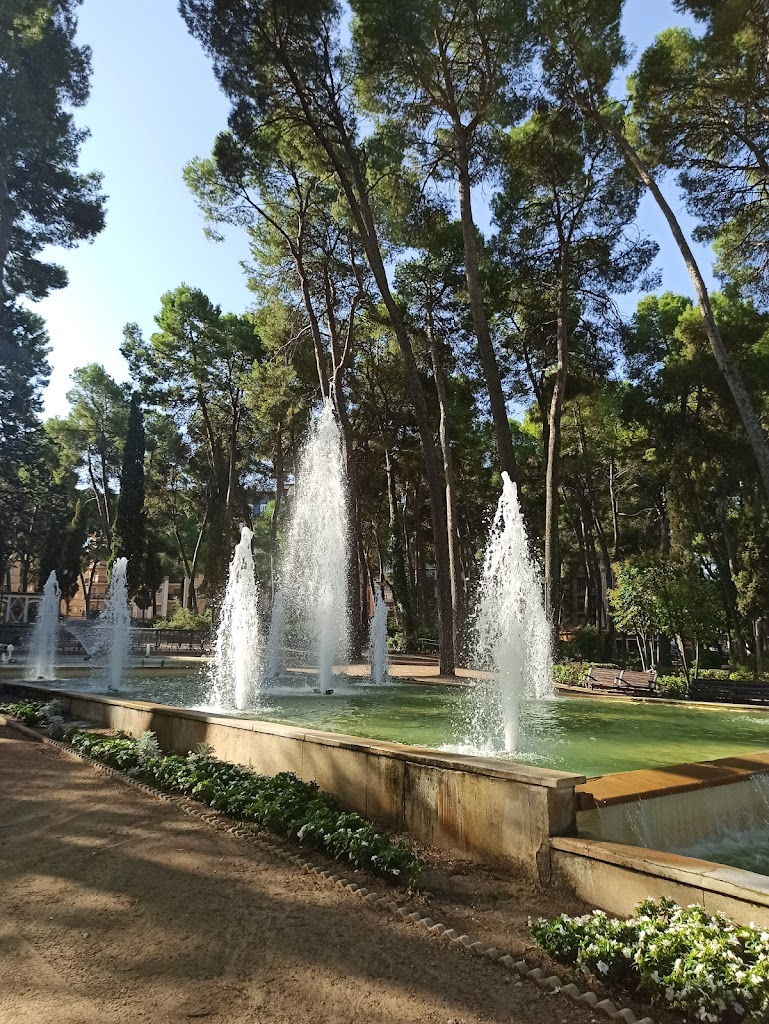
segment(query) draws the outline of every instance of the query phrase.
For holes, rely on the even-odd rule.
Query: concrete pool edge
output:
[[[236,719],[142,701],[117,700],[107,696],[50,688],[36,683],[2,680],[3,689],[18,697],[60,700],[68,715],[136,736],[147,730],[154,731],[163,750],[184,754],[205,741],[221,759],[243,764],[270,776],[287,770],[337,796],[342,806],[459,857],[516,870],[546,882],[551,878],[550,837],[576,831],[576,786],[585,781],[582,775],[391,743],[256,720]]]
[[[588,903],[620,916],[631,916],[637,903],[644,899],[667,897],[684,906],[697,902],[710,913],[723,912],[739,923],[769,927],[769,878],[757,873],[691,857],[624,844],[569,837],[553,837],[550,841],[552,866],[555,878],[567,886]]]

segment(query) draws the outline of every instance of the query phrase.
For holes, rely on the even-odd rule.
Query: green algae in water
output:
[[[616,772],[711,759],[769,749],[769,713],[748,709],[741,711],[594,698],[566,697],[524,702],[522,710],[524,736],[523,749],[504,759],[593,776]],[[237,717],[267,720],[301,727],[399,743],[494,756],[493,751],[470,749],[465,743],[466,706],[471,692],[463,687],[418,686],[410,684],[376,687],[337,682],[337,691],[330,696],[284,689],[266,697],[258,708]],[[129,676],[113,696],[205,710],[210,682],[201,675]],[[106,693],[106,682],[92,679],[71,679],[58,681],[61,688]]]

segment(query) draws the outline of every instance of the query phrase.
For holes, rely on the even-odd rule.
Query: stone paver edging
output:
[[[177,809],[224,832],[240,837],[258,848],[300,868],[306,873],[360,898],[373,907],[388,912],[405,921],[424,928],[438,939],[443,939],[473,955],[485,958],[554,994],[559,994],[579,1003],[587,1004],[592,1010],[601,1010],[609,1019],[630,1024],[655,1024],[649,1016],[639,1019],[629,1007],[619,1008],[608,998],[602,998],[590,989],[583,991],[574,983],[565,984],[559,976],[546,974],[541,968],[532,968],[522,959],[517,960],[512,956],[457,932],[386,895],[382,896],[340,875],[314,865],[277,837],[273,840],[261,838],[223,813],[158,789],[80,753],[68,744],[48,737],[9,716],[0,715],[0,722],[31,738],[53,747],[75,760],[81,761],[146,794],[171,805]]]

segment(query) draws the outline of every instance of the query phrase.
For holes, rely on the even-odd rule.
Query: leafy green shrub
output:
[[[585,685],[584,677],[589,668],[589,664],[584,662],[567,662],[561,663],[557,663],[553,665],[553,676],[554,680],[557,685],[567,685],[576,686]]]
[[[170,619],[159,619],[154,622],[154,629],[184,629],[205,632],[210,631],[212,624],[212,620],[210,610],[201,616],[188,609],[177,607]]]
[[[748,681],[754,679],[756,676],[756,672],[748,665],[731,665],[729,671],[729,678],[732,680],[743,680]]]
[[[593,662],[602,660],[606,656],[605,647],[605,638],[596,628],[590,625],[584,625],[575,629],[570,640],[564,642],[564,652],[567,658],[574,661]]]
[[[341,811],[332,795],[323,792],[313,783],[303,782],[289,772],[270,777],[257,775],[245,767],[217,760],[206,747],[185,756],[160,754],[154,735],[146,732],[138,741],[124,736],[106,737],[88,733],[72,732],[67,739],[83,754],[101,762],[139,775],[161,788],[180,792],[232,816],[325,850],[336,858],[389,877],[401,879],[410,885],[416,881],[422,864],[406,842],[376,829],[373,824],[354,813]]]
[[[551,921],[541,919],[530,925],[534,939],[555,958],[577,964],[604,978],[635,985],[655,1001],[693,1013],[696,1019],[711,1022],[742,1020],[750,1024],[765,1022],[769,1015],[769,933],[756,928],[736,925],[723,914],[710,915],[699,905],[682,908],[666,897],[658,901],[646,900],[636,907],[635,916],[627,921],[609,917],[600,910],[576,919],[563,915]]]
[[[17,719],[27,726],[33,727],[42,724],[47,721],[46,712],[46,704],[41,701],[36,701],[29,700],[19,702],[4,704],[0,705],[0,713],[5,714]]]
[[[682,699],[687,696],[688,690],[686,679],[681,676],[676,676],[666,675],[657,677],[656,686],[658,691],[662,696],[675,699]]]
[[[726,681],[733,680],[752,681],[756,679],[756,673],[750,666],[746,665],[742,666],[736,665],[726,669],[701,669],[698,673],[698,678]],[[761,677],[763,681],[769,682],[765,674]]]

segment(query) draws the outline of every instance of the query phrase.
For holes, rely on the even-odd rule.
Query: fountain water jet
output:
[[[128,601],[127,578],[128,558],[120,557],[114,562],[105,606],[100,615],[101,622],[105,625],[107,637],[106,641],[109,649],[109,686],[114,689],[119,689],[127,659],[129,648],[131,619]]]
[[[387,621],[388,611],[382,590],[376,593],[374,612],[370,625],[369,648],[369,656],[372,681],[379,686],[388,682],[389,676],[389,655],[387,643]]]
[[[282,675],[285,668],[285,660],[283,647],[285,630],[285,596],[281,590],[277,589],[275,593],[272,610],[269,633],[265,653],[265,679],[276,682]]]
[[[43,589],[43,596],[38,611],[30,643],[30,667],[28,678],[33,680],[54,678],[54,667],[59,621],[61,594],[55,571],[51,571]]]
[[[350,546],[350,530],[346,468],[341,435],[330,401],[326,401],[320,415],[312,426],[300,460],[280,575],[280,590],[284,600],[279,606],[279,615],[284,617],[283,626],[273,617],[275,640],[288,629],[295,630],[300,644],[315,655],[318,673],[318,686],[324,690],[331,686],[335,662],[346,662],[349,656],[350,620],[348,597],[348,573]]]
[[[216,702],[229,703],[233,698],[237,710],[245,709],[258,692],[261,678],[261,643],[257,585],[251,544],[254,532],[242,525],[240,539],[230,564],[226,590],[216,637],[212,674],[212,699]]]
[[[487,751],[501,748],[510,754],[518,749],[520,737],[520,704],[524,698],[548,698],[554,695],[550,630],[544,606],[542,582],[538,568],[531,555],[515,484],[503,473],[503,492],[499,501],[486,550],[473,629],[472,660],[477,667],[494,673],[494,678],[479,685],[473,695],[470,727],[472,744]]]

